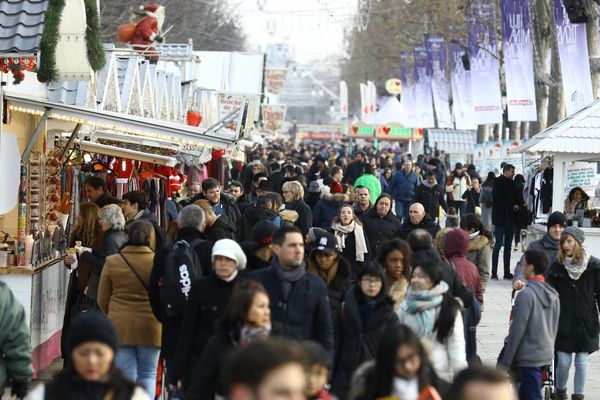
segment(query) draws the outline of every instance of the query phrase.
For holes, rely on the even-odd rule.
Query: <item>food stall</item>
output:
[[[582,185],[590,197],[596,199],[591,206],[592,210],[588,211],[580,218],[572,220],[571,224],[578,224],[585,233],[586,240],[585,244],[594,256],[600,257],[600,221],[598,209],[597,195],[598,187],[595,171],[596,162],[600,162],[600,101],[596,100],[592,104],[549,127],[531,138],[521,145],[510,150],[511,153],[528,154],[528,159],[533,154],[537,155],[537,162],[522,162],[525,169],[533,169],[533,173],[546,173],[544,181],[551,185],[551,207],[546,207],[546,215],[553,211],[563,211],[565,198],[572,187],[581,185],[581,176],[587,180],[590,185]],[[545,225],[534,223],[530,229],[530,234],[535,237],[546,231]],[[590,163],[587,167],[583,163]]]

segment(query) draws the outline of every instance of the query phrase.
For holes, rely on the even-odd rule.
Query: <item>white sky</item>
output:
[[[341,54],[343,47],[344,28],[350,26],[357,6],[357,0],[240,0],[241,6],[237,8],[242,17],[242,22],[248,38],[248,46],[250,50],[263,49],[266,44],[288,42],[295,51],[296,61],[303,63],[312,59]]]

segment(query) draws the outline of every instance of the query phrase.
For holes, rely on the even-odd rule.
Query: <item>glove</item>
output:
[[[154,39],[154,41],[161,43],[163,42],[163,37],[159,35],[155,35],[157,36]]]
[[[28,382],[13,382],[12,384],[11,391],[11,395],[19,399],[24,399],[26,396],[29,390],[29,386]]]

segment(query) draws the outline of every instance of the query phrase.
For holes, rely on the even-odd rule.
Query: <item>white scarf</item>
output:
[[[343,249],[346,247],[346,238],[350,233],[354,232],[355,238],[355,243],[356,261],[363,262],[368,251],[365,240],[364,231],[362,225],[358,224],[354,221],[347,225],[343,225],[339,222],[334,222],[332,225],[338,245]]]
[[[393,384],[393,395],[398,398],[404,400],[417,400],[419,397],[419,385],[418,378],[406,379],[394,377]]]
[[[573,264],[573,257],[565,257],[564,261],[563,263],[567,272],[571,279],[578,280],[587,268],[589,260],[591,255],[583,248],[584,253],[583,257],[578,264]]]

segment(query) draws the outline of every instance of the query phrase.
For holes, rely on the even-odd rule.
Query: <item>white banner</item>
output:
[[[340,81],[340,94],[339,109],[339,113],[340,119],[344,119],[348,118],[348,87],[345,81]]]
[[[368,107],[369,105],[368,117],[374,115],[376,112],[376,108],[377,92],[375,84],[371,81],[367,81],[368,95]]]
[[[367,117],[369,112],[368,95],[368,89],[366,84],[360,83],[359,85],[360,89],[361,111],[361,121],[365,121]]]

